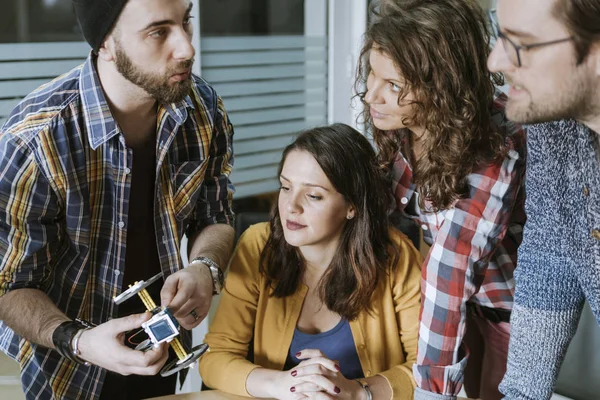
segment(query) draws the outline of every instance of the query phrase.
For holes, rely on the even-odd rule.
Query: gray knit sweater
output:
[[[599,135],[574,121],[567,120],[528,127],[527,193],[526,210],[528,216],[515,274],[516,285],[515,302],[511,319],[511,334],[507,372],[500,387],[501,392],[510,400],[541,400],[550,398],[569,343],[575,333],[585,298],[589,303],[596,319],[600,324],[600,188]]]

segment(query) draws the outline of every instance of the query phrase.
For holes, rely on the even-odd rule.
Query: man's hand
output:
[[[171,275],[167,278],[161,291],[161,306],[169,308],[182,327],[189,330],[199,325],[207,315],[212,301],[213,291],[213,280],[209,267],[201,263],[193,263],[187,267]]]
[[[156,375],[167,361],[168,355],[168,343],[161,343],[158,348],[154,348],[146,352],[133,350],[124,345],[125,333],[136,328],[141,328],[141,324],[152,318],[150,313],[136,314],[123,318],[113,319],[94,328],[83,332],[79,341],[80,358],[93,364],[118,373],[124,375],[134,374],[139,375]]]

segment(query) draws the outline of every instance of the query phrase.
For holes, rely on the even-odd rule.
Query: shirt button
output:
[[[408,202],[408,198],[404,197],[402,197],[400,201],[401,201],[402,204],[406,205]]]
[[[421,227],[424,231],[427,231],[428,230],[428,226],[426,224],[422,224]]]
[[[125,223],[122,221],[118,223],[118,227],[121,229],[123,229],[125,227]]]
[[[363,344],[361,344],[358,346],[360,350],[364,350],[365,349],[365,345]]]
[[[371,370],[367,370],[366,373],[367,376],[370,376],[371,374]]]
[[[131,173],[131,169],[129,168],[125,168],[125,174],[127,174],[127,175]]]
[[[583,191],[584,196],[587,197],[589,196],[589,190],[587,186],[584,186]]]
[[[596,229],[593,229],[591,233],[593,238],[597,240],[600,240],[600,230]]]
[[[117,277],[118,276],[120,275],[120,271],[119,270],[115,270],[114,273]]]

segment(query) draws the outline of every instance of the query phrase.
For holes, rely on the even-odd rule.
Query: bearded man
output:
[[[499,39],[487,62],[491,71],[504,73],[510,85],[506,110],[508,117],[514,121],[532,125],[527,128],[526,214],[527,219],[518,256],[518,267],[515,272],[515,302],[511,317],[511,327],[507,371],[499,388],[508,400],[542,400],[550,398],[569,344],[577,329],[584,301],[588,301],[596,319],[600,324],[600,0],[499,0],[497,7]]]
[[[229,177],[233,164],[233,129],[219,95],[202,79],[190,73],[195,53],[192,43],[192,5],[190,0],[73,0],[73,4],[81,30],[93,49],[83,64],[31,93],[14,109],[0,132],[0,348],[20,363],[23,389],[27,399],[53,399],[143,398],[175,393],[176,376],[165,378],[156,375],[168,358],[167,344],[143,353],[124,344],[133,340],[124,336],[151,318],[137,297],[117,307],[112,300],[132,283],[163,273],[164,282],[149,287],[156,300],[168,307],[181,326],[184,346],[190,347],[190,332],[207,315],[213,295],[223,286],[221,269],[227,264],[232,248],[234,235],[231,205],[233,190]],[[188,265],[183,265],[179,247],[184,233],[189,238]]]

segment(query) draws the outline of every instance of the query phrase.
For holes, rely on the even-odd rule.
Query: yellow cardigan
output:
[[[307,289],[302,283],[293,295],[283,298],[270,297],[271,291],[258,267],[260,254],[266,243],[270,231],[267,222],[251,226],[241,237],[232,259],[225,287],[215,316],[205,340],[211,349],[200,359],[200,373],[204,381],[209,387],[237,395],[250,396],[246,389],[246,380],[252,370],[261,366],[270,369],[283,370]],[[386,378],[393,391],[393,399],[412,399],[415,383],[412,374],[412,366],[416,359],[420,301],[420,269],[422,257],[406,236],[392,228],[390,232],[393,241],[398,245],[400,256],[395,273],[384,276],[373,295],[371,304],[372,311],[364,310],[350,325],[362,369],[365,377],[377,374]],[[253,339],[254,345],[254,363],[247,361],[248,345]]]

